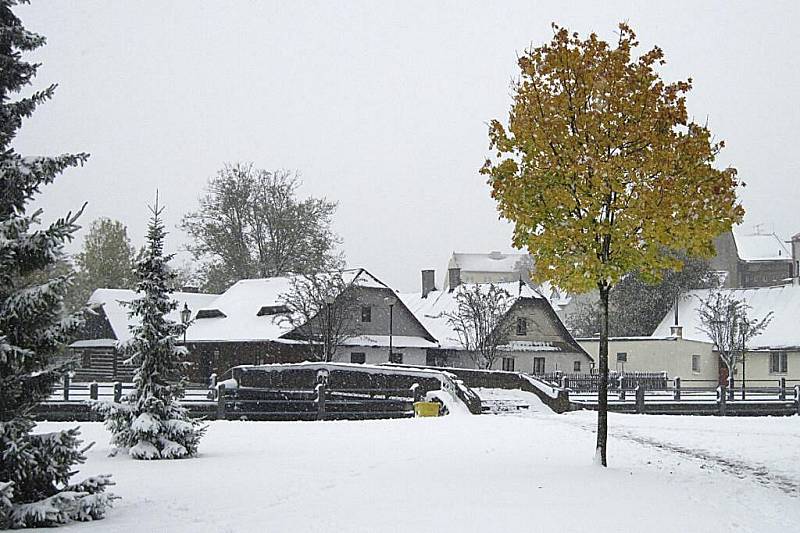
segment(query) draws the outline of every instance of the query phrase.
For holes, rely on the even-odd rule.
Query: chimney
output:
[[[461,268],[448,268],[448,285],[450,292],[455,288],[461,284]]]
[[[792,267],[791,268],[792,281],[793,285],[800,285],[800,233],[794,235],[791,239]]]
[[[428,294],[432,291],[436,290],[435,285],[435,271],[431,269],[429,270],[421,270],[422,282],[422,298],[426,298]]]
[[[683,327],[678,325],[672,325],[670,328],[670,336],[673,337],[678,338],[682,338],[682,331]]]

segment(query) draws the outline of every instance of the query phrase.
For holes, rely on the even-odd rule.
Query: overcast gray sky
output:
[[[550,39],[552,21],[584,34],[592,30],[612,40],[617,22],[626,20],[635,28],[644,47],[660,44],[669,62],[662,71],[667,80],[692,76],[696,88],[689,97],[689,110],[729,144],[719,164],[736,166],[748,186],[741,192],[749,226],[760,223],[786,237],[800,230],[797,141],[800,132],[798,2],[411,2],[99,1],[33,0],[33,5],[15,9],[28,28],[48,37],[48,45],[31,57],[43,62],[36,84],[60,83],[56,97],[26,122],[15,146],[24,155],[86,150],[92,157],[84,168],[69,171],[46,189],[39,202],[51,219],[88,201],[84,224],[103,215],[125,222],[136,244],[141,243],[146,225],[146,207],[157,187],[167,205],[170,249],[179,250],[186,238],[175,227],[184,213],[194,208],[206,180],[227,161],[253,161],[258,167],[299,169],[305,182],[302,192],[339,201],[334,229],[342,236],[349,265],[362,266],[401,290],[417,290],[420,268],[436,268],[439,279],[452,251],[510,250],[510,225],[500,222],[479,169],[487,153],[487,120],[506,117],[510,102],[509,81],[516,72],[516,52]]]

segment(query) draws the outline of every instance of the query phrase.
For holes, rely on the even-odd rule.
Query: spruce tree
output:
[[[173,255],[163,255],[165,233],[157,196],[148,230],[146,248],[136,267],[138,298],[129,303],[129,316],[139,324],[131,326],[132,338],[119,347],[129,356],[127,363],[137,367],[134,377],[135,389],[119,403],[98,403],[97,408],[105,414],[106,425],[112,433],[112,443],[137,459],[164,459],[188,457],[196,454],[199,441],[205,430],[197,420],[189,418],[187,411],[177,402],[184,392],[183,362],[185,347],[175,345],[177,337],[182,334],[186,325],[169,320],[166,315],[177,307],[177,303],[169,297],[175,273],[167,266]]]
[[[80,323],[80,318],[64,313],[62,300],[71,283],[71,274],[44,276],[64,256],[63,247],[78,228],[76,223],[80,212],[68,215],[47,226],[41,226],[41,210],[26,214],[26,207],[43,185],[49,184],[66,168],[81,165],[89,154],[71,154],[54,157],[21,157],[10,144],[25,117],[30,116],[38,105],[52,97],[55,86],[16,100],[11,99],[32,81],[39,65],[22,61],[22,54],[44,45],[44,37],[27,31],[11,9],[19,3],[15,0],[0,0],[0,346],[0,347],[0,529],[52,525],[69,521],[101,518],[114,497],[104,490],[111,482],[109,476],[98,476],[76,484],[69,484],[75,467],[85,461],[78,428],[51,433],[34,433],[33,409],[48,395],[66,368],[54,358]]]

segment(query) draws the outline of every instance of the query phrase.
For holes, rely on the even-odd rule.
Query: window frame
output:
[[[772,374],[788,374],[788,353],[785,351],[776,351],[774,352],[770,352],[769,373]]]
[[[581,361],[577,360],[573,362],[573,372],[578,373],[582,372],[581,371]]]
[[[516,328],[516,336],[527,336],[527,317],[517,317]]]
[[[372,323],[372,312],[371,314],[372,307],[369,305],[361,305],[361,323]]]
[[[501,363],[503,371],[513,372],[515,368],[515,357],[502,357],[502,361]]]
[[[697,374],[701,373],[701,356],[698,354],[691,354],[691,371]]]
[[[350,363],[357,364],[366,364],[366,353],[364,352],[351,352],[350,355]],[[359,358],[364,359],[361,361],[357,361],[353,359],[357,357],[355,356],[360,356]]]
[[[533,366],[532,370],[534,375],[540,375],[546,372],[546,357],[533,357]],[[537,367],[541,366],[541,370],[537,373]]]

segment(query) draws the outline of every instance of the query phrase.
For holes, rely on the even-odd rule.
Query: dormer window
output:
[[[267,316],[279,314],[288,314],[290,309],[285,305],[274,305],[270,306],[265,306],[261,307],[256,316]]]
[[[362,306],[361,309],[361,322],[371,322],[371,306]]]
[[[202,309],[197,312],[195,319],[215,318],[223,318],[227,316],[218,309]]]

